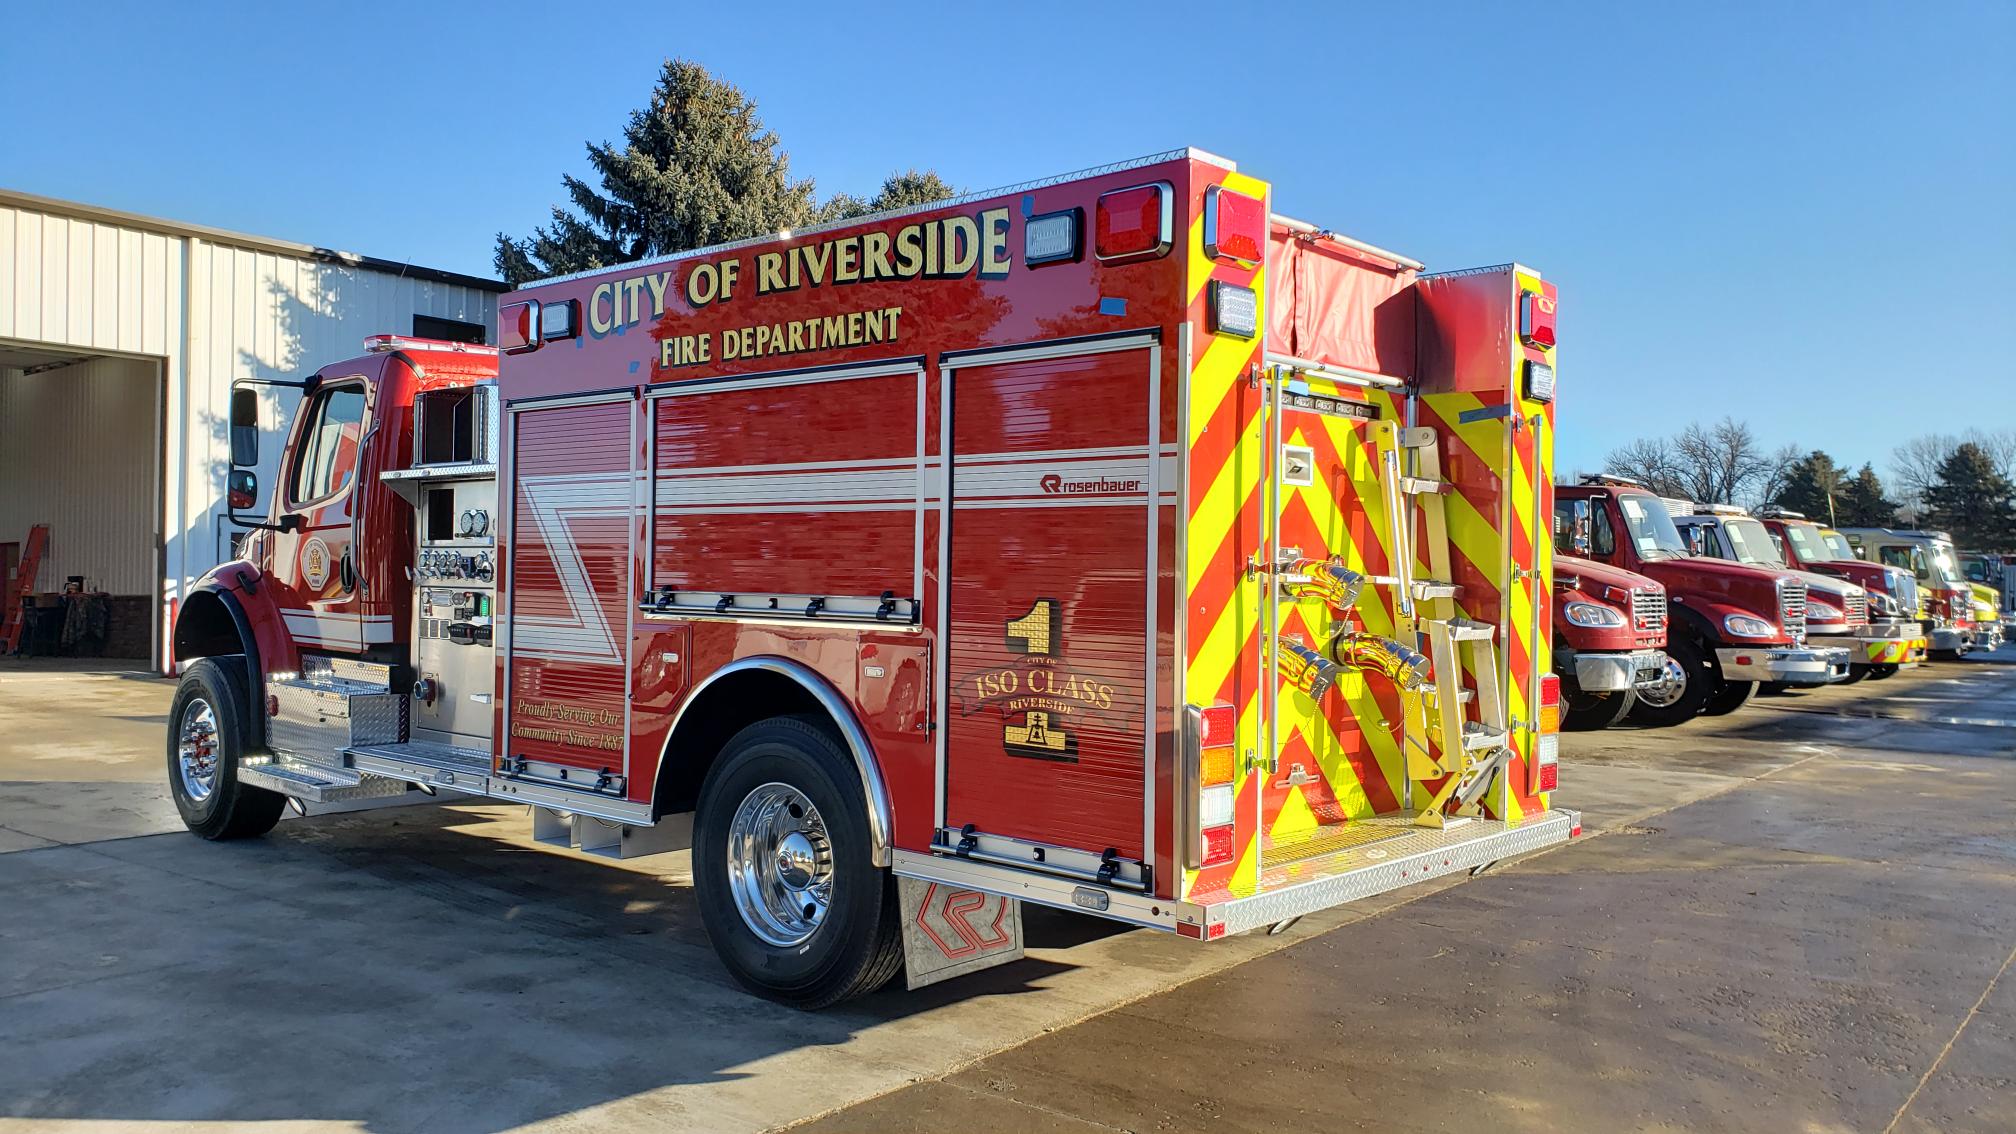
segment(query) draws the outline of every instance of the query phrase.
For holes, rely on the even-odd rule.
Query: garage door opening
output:
[[[38,656],[130,660],[135,668],[148,668],[158,655],[163,571],[160,557],[162,368],[158,360],[63,351],[0,340],[0,566],[10,581],[18,577],[32,527],[47,524],[50,532],[34,580],[34,603],[22,635],[22,652]]]

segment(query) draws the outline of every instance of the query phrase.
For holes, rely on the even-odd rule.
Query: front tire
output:
[[[1627,690],[1604,693],[1586,693],[1578,691],[1565,694],[1561,726],[1566,731],[1594,731],[1608,728],[1623,720],[1637,702],[1634,692]]]
[[[1721,681],[1710,695],[1702,711],[1704,715],[1717,716],[1730,714],[1747,705],[1756,692],[1759,683],[1754,681]]]
[[[1701,714],[1719,681],[1719,676],[1703,647],[1691,637],[1677,636],[1670,639],[1666,649],[1668,659],[1663,682],[1636,690],[1637,703],[1629,715],[1635,723],[1651,727],[1669,727],[1687,722]]]
[[[287,803],[284,795],[240,783],[236,772],[244,755],[248,699],[240,669],[227,668],[216,659],[202,659],[192,664],[184,674],[171,705],[166,752],[171,795],[187,828],[204,839],[218,841],[263,835],[277,823]]]
[[[1899,672],[1901,667],[1894,663],[1883,663],[1870,665],[1868,676],[1874,680],[1883,680],[1894,676]]]
[[[1874,666],[1867,664],[1851,664],[1846,677],[1837,684],[1848,685],[1857,683],[1871,676]]]
[[[720,958],[738,982],[756,994],[803,1009],[820,1009],[873,991],[889,981],[902,966],[900,917],[894,876],[873,864],[861,784],[852,761],[829,732],[799,718],[774,718],[749,725],[730,740],[706,778],[697,807],[693,853],[695,885],[705,926]]]

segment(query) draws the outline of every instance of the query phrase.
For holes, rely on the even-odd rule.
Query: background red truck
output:
[[[1924,659],[1923,630],[1917,619],[1919,593],[1915,577],[1906,570],[1856,559],[1845,547],[1845,538],[1831,533],[1800,513],[1776,507],[1765,507],[1757,517],[1772,538],[1781,559],[1795,569],[1838,577],[1863,587],[1867,595],[1871,635],[1875,640],[1867,644],[1855,662],[1866,663],[1868,677],[1880,679],[1892,676],[1902,668],[1920,663]]]
[[[1669,601],[1667,681],[1638,691],[1632,719],[1659,726],[1680,723],[1697,715],[1730,713],[1747,702],[1761,681],[1822,685],[1846,676],[1847,651],[1811,649],[1805,642],[1805,584],[1788,573],[1691,555],[1660,498],[1629,479],[1597,475],[1577,485],[1556,487],[1557,523],[1568,530],[1589,530],[1589,558],[1654,578],[1665,586]]]
[[[1666,680],[1667,600],[1664,586],[1652,578],[1573,556],[1575,534],[1563,533],[1557,540],[1555,564],[1555,667],[1562,683],[1563,727],[1570,730],[1602,729],[1617,723],[1636,705],[1636,689],[1656,686]]]

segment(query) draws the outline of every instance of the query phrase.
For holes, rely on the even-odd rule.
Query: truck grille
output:
[[[1891,576],[1896,582],[1896,588],[1893,592],[1893,596],[1899,604],[1903,616],[1913,620],[1919,616],[1919,599],[1917,581],[1913,575],[1900,571],[1894,571]]]
[[[1799,643],[1803,643],[1806,636],[1806,584],[1795,580],[1783,580],[1778,583],[1779,602],[1781,621],[1788,637]]]
[[[1851,593],[1846,596],[1844,606],[1846,621],[1850,626],[1868,624],[1868,604],[1866,594],[1860,593]]]
[[[1665,632],[1667,617],[1667,605],[1664,595],[1659,592],[1641,589],[1632,591],[1632,608],[1636,632],[1647,634]]]

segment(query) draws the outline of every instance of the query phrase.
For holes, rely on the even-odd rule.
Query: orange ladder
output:
[[[0,656],[17,652],[25,624],[25,605],[34,593],[41,558],[45,552],[49,535],[49,525],[34,525],[30,530],[18,574],[8,598],[4,622],[0,622]]]

